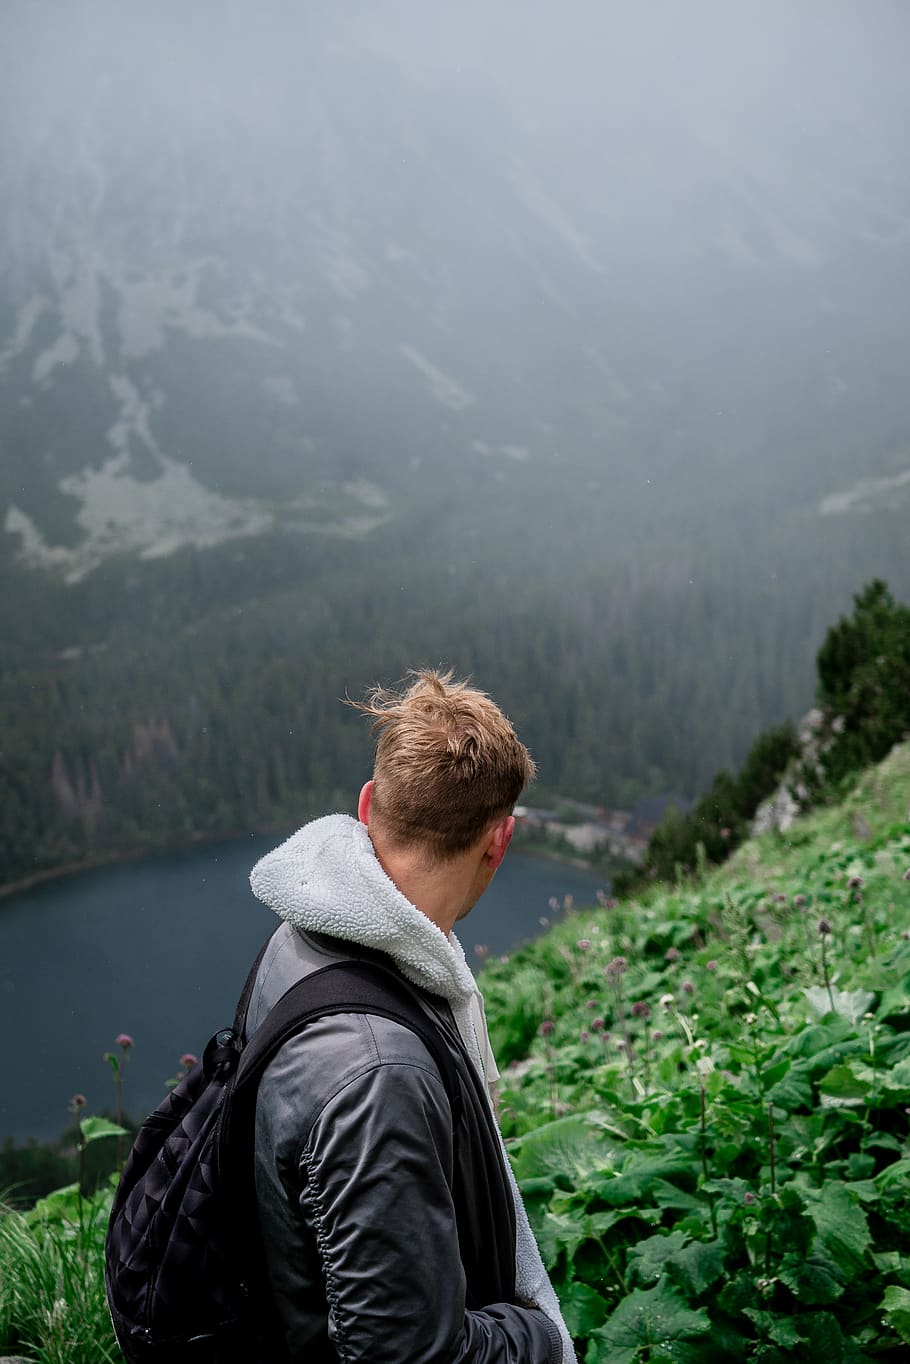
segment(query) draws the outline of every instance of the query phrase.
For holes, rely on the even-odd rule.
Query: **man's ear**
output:
[[[511,841],[515,825],[515,817],[511,815],[496,823],[490,832],[488,845],[485,855],[493,870],[497,869],[504,857]]]
[[[373,781],[371,780],[364,784],[359,797],[357,810],[359,820],[365,825],[369,826],[369,819],[372,800]]]

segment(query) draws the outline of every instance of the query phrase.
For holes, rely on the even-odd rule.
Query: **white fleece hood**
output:
[[[399,891],[380,865],[365,825],[349,816],[337,813],[317,820],[303,827],[257,863],[249,878],[254,894],[286,921],[305,931],[324,934],[386,953],[410,982],[448,1001],[465,1046],[483,1080],[488,1042],[475,1002],[480,994],[462,948],[454,933],[446,935]],[[520,1298],[535,1304],[557,1325],[563,1344],[563,1364],[575,1364],[574,1350],[553,1289],[543,1265],[510,1164],[502,1148],[516,1209],[516,1292]]]
[[[448,1000],[454,1008],[470,999],[477,987],[463,950],[454,933],[447,936],[397,889],[379,864],[365,824],[344,814],[329,815],[306,825],[256,864],[249,879],[254,894],[285,920],[306,931],[317,932],[385,952],[412,983]]]

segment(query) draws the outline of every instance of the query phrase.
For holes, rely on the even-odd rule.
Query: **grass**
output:
[[[103,1246],[113,1189],[107,1186],[89,1200],[81,1197],[75,1184],[55,1192],[24,1214],[0,1204],[0,1351],[13,1352],[35,1364],[112,1364],[123,1359],[114,1339],[105,1297],[103,1278]]]

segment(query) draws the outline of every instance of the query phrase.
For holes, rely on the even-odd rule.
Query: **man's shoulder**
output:
[[[441,1083],[439,1067],[417,1029],[360,1006],[357,981],[351,982],[351,1012],[337,1012],[309,1021],[303,1030],[284,1044],[266,1069],[259,1089],[261,1108],[284,1107],[293,1093],[294,1107],[304,1128],[345,1087],[364,1074],[386,1067],[411,1067],[428,1073],[436,1083]],[[372,962],[380,955],[338,940],[301,932],[285,924],[273,935],[260,966],[248,1013],[248,1034],[264,1024],[269,1012],[291,987],[327,966],[349,962]],[[430,1025],[438,1027],[444,1023],[423,991],[408,984],[390,961],[380,959],[391,986],[404,985],[420,1000]]]
[[[305,932],[288,923],[283,923],[276,929],[265,950],[257,974],[247,1012],[247,1035],[259,1027],[269,1012],[292,986],[325,967],[350,961],[378,960],[380,955],[357,945],[325,935]],[[400,975],[390,960],[382,958],[382,964],[395,975]]]
[[[355,1011],[319,1018],[307,1024],[305,1029],[285,1043],[263,1074],[257,1101],[257,1125],[261,1131],[269,1130],[272,1149],[282,1148],[295,1164],[318,1119],[334,1104],[360,1103],[368,1093],[372,1105],[400,1104],[409,1094],[415,1102],[426,1101],[442,1115],[448,1108],[444,1079],[425,1043],[413,1030],[391,1018]]]

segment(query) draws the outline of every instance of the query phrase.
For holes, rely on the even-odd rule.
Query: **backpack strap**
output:
[[[441,1023],[435,1023],[406,983],[397,973],[377,963],[357,960],[348,960],[330,964],[308,975],[290,987],[270,1011],[242,1050],[231,1097],[232,1106],[249,1087],[255,1090],[266,1067],[284,1044],[317,1018],[343,1013],[369,1013],[390,1019],[409,1029],[421,1039],[436,1063],[450,1104],[454,1132],[461,1120],[464,1104],[458,1072],[450,1048],[443,1039]],[[240,1004],[247,1008],[258,960],[244,989]]]
[[[274,934],[270,934],[259,951],[248,974],[236,1007],[232,1031],[237,1039],[243,1038],[244,1034],[246,1019],[250,1001],[261,964]]]

